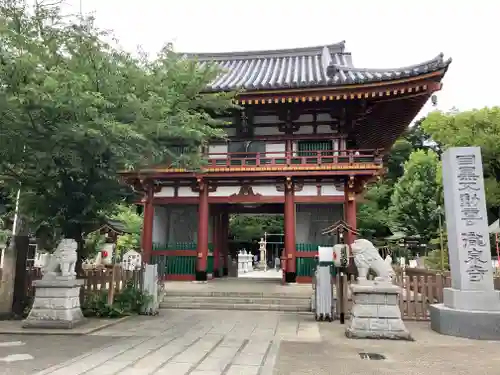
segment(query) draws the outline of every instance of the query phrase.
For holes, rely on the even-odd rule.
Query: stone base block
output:
[[[431,329],[441,334],[458,337],[481,340],[500,340],[500,311],[459,310],[447,307],[443,304],[434,304],[429,307],[431,322]]]
[[[55,278],[50,280],[42,280],[34,281],[35,291],[35,297],[32,308],[28,316],[23,322],[23,328],[71,329],[85,322],[85,319],[82,312],[79,299],[81,287],[85,281],[81,280],[73,280],[65,278]]]
[[[370,339],[413,340],[402,319],[397,297],[400,292],[400,288],[394,285],[386,283],[365,283],[358,285],[355,284],[351,286],[351,291],[353,302],[351,313],[351,318],[344,334],[349,338]]]
[[[443,302],[446,307],[457,310],[491,311],[500,311],[500,291],[496,290],[486,291],[466,291],[450,288],[443,288]]]

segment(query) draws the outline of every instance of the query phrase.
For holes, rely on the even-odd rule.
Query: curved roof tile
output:
[[[422,63],[406,67],[387,69],[377,69],[357,68],[353,66],[351,54],[345,51],[345,41],[331,45],[291,49],[226,53],[190,53],[182,54],[189,59],[196,59],[202,66],[208,63],[216,63],[222,72],[207,88],[211,91],[225,91],[242,89],[253,91],[273,89],[306,88],[352,84],[369,83],[412,77],[447,68],[452,59],[444,60],[443,54]]]

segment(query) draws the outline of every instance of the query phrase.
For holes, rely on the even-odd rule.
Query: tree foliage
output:
[[[230,236],[236,240],[243,242],[252,242],[258,240],[263,237],[265,232],[269,234],[282,234],[284,230],[284,219],[282,215],[233,215],[230,219]]]
[[[442,200],[441,175],[441,170],[438,155],[432,150],[420,150],[412,152],[409,159],[405,164],[405,172],[395,185],[391,201],[390,217],[395,231],[400,231],[413,236],[419,235],[428,241],[434,236],[438,229],[438,215],[440,215],[440,210],[439,205]]]
[[[414,150],[438,149],[438,145],[430,139],[429,135],[423,131],[421,125],[424,119],[422,118],[409,128],[402,137],[397,140],[384,160],[387,170],[387,172],[380,181],[372,185],[364,195],[364,199],[358,206],[358,228],[363,236],[375,239],[389,236],[394,228],[389,214],[389,210],[391,206],[391,199],[394,192],[394,188],[399,178],[403,177],[405,164]]]
[[[81,234],[94,225],[99,212],[108,210],[131,192],[119,183],[117,174],[119,170],[164,163],[182,164],[194,169],[201,164],[198,149],[211,139],[224,136],[223,122],[212,117],[233,108],[234,93],[203,94],[204,87],[218,74],[212,65],[202,67],[175,54],[170,46],[166,46],[155,60],[142,55],[137,58],[106,42],[107,34],[96,28],[92,19],[63,15],[57,5],[26,5],[24,1],[2,0],[0,4],[0,119],[0,178],[16,186],[22,185],[22,210],[35,220],[59,228],[64,236],[81,241]],[[186,146],[181,153],[178,146]]]
[[[143,220],[142,216],[138,215],[134,207],[122,204],[116,206],[113,212],[109,215],[110,219],[117,220],[125,224],[126,230],[130,233],[123,234],[118,236],[116,250],[117,254],[123,254],[127,251],[132,250],[140,251],[140,246],[141,232]]]
[[[500,214],[500,107],[493,107],[461,112],[455,110],[447,113],[437,111],[430,114],[422,124],[422,128],[431,135],[432,139],[440,143],[443,148],[465,146],[480,146],[482,155],[487,203],[491,218],[497,218]]]

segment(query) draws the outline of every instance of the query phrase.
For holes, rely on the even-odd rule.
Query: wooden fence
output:
[[[394,283],[402,288],[399,298],[399,305],[404,320],[430,320],[428,308],[430,304],[439,303],[443,303],[443,288],[450,286],[451,279],[449,275],[443,274],[432,273],[416,276],[398,272]],[[346,318],[349,317],[352,305],[352,301],[349,289],[349,284],[355,281],[353,274],[348,280],[347,275],[343,275],[343,294],[344,311],[346,312]],[[336,312],[340,312],[341,305],[341,301],[337,298]],[[340,275],[336,279],[337,292],[340,290]],[[336,296],[340,296],[339,291]]]
[[[118,292],[124,288],[128,281],[132,281],[135,287],[141,287],[142,278],[141,274],[142,270],[130,271],[124,270],[120,267],[116,267],[114,277],[111,269],[107,268],[90,270],[85,270],[84,285],[82,288],[82,301],[91,293],[101,290],[108,290],[111,284],[114,286],[115,292]],[[27,301],[31,301],[35,293],[32,283],[34,280],[38,280],[42,278],[41,268],[30,267],[26,269],[26,274],[24,295],[20,297]],[[0,281],[1,277],[2,269],[0,269]]]

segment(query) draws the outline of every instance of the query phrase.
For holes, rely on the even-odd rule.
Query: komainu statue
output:
[[[42,270],[43,275],[43,279],[51,279],[60,276],[68,278],[76,278],[75,266],[77,259],[77,248],[78,246],[76,241],[72,239],[62,239],[54,252],[48,259]]]
[[[365,239],[357,239],[351,245],[351,250],[355,264],[358,270],[358,280],[362,281],[367,279],[367,276],[370,269],[374,271],[377,275],[375,280],[382,281],[392,282],[392,278],[396,275],[390,263],[386,262],[380,255],[377,248],[373,244],[373,243]]]

